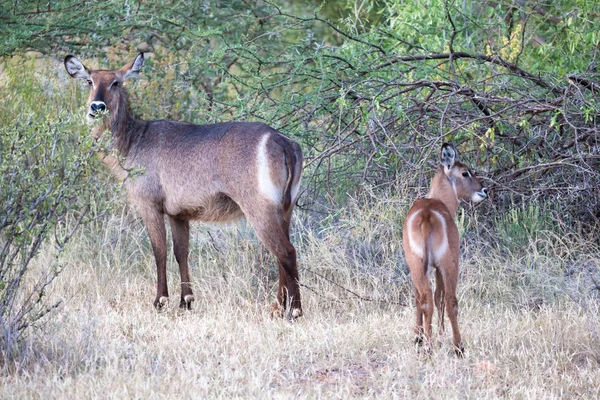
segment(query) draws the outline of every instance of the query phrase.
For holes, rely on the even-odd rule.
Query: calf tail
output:
[[[426,274],[428,269],[431,258],[430,252],[431,246],[430,240],[431,232],[431,224],[428,218],[423,218],[421,225],[421,235],[423,242],[423,263],[424,273]]]

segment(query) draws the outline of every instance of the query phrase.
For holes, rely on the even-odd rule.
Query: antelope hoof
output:
[[[299,308],[294,308],[292,309],[287,311],[285,314],[286,319],[291,322],[295,322],[297,318],[301,317],[303,314],[302,310]]]
[[[298,307],[291,309],[287,309],[281,305],[277,301],[273,304],[271,316],[273,318],[277,317],[278,318],[285,318],[292,322],[303,315],[302,309]]]
[[[463,358],[465,353],[465,351],[463,345],[461,344],[460,346],[456,347],[455,348],[455,353],[458,358]]]
[[[155,300],[154,305],[155,308],[159,311],[163,309],[166,305],[168,302],[168,297],[166,296],[161,296],[159,299]]]
[[[193,295],[192,294],[188,294],[187,296],[186,294],[180,302],[180,308],[187,310],[191,310],[191,307],[192,303],[195,299]]]

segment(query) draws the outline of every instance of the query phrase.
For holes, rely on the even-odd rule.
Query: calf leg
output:
[[[416,324],[414,329],[415,337],[415,344],[422,345],[423,341],[423,333],[424,335],[423,326],[423,311],[421,307],[421,297],[415,285],[414,289],[416,308]]]
[[[424,319],[422,328],[424,332],[425,339],[425,343],[429,344],[431,340],[431,329],[434,303],[432,291],[426,274],[421,274],[421,275],[413,279],[415,286],[415,291],[418,299],[417,304],[418,309],[420,309]],[[419,315],[419,311],[417,311],[417,315]],[[420,329],[418,325],[416,329]]]
[[[169,219],[171,227],[173,240],[173,245],[175,257],[179,265],[181,282],[181,291],[180,308],[191,310],[191,304],[194,300],[189,273],[188,261],[189,249],[189,221],[178,219],[171,216]]]
[[[157,293],[153,304],[155,308],[160,310],[168,301],[168,295],[166,271],[166,231],[164,217],[161,213],[153,210],[147,210],[142,214],[142,218],[147,229],[150,239],[156,263],[157,273]]]
[[[452,328],[453,334],[453,343],[455,350],[456,354],[461,358],[464,354],[464,349],[458,325],[458,302],[454,291],[448,290],[446,293],[445,304],[446,302],[446,308]]]
[[[405,250],[406,258],[410,271],[411,278],[413,282],[414,286],[416,309],[416,324],[414,331],[416,335],[415,340],[415,344],[422,344],[424,340],[428,343],[431,337],[431,323],[433,311],[433,297],[427,274],[428,265],[424,259],[416,255],[410,251],[410,245],[405,242]]]
[[[436,287],[434,297],[435,303],[438,313],[438,326],[440,336],[444,331],[444,294],[445,290],[444,289],[444,282],[441,274],[438,268],[435,269]]]
[[[458,325],[458,303],[456,293],[458,274],[458,263],[451,262],[446,265],[441,267],[442,276],[444,283],[444,297],[445,307],[451,324],[453,336],[453,343],[456,353],[460,358],[464,353],[464,349]]]

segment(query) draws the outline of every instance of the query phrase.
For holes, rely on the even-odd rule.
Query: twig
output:
[[[349,293],[361,301],[376,302],[388,304],[392,304],[406,306],[403,303],[385,300],[377,299],[369,297],[363,296],[330,279],[310,269],[305,267],[304,270],[330,283],[348,293]],[[315,289],[311,288],[304,284],[301,285],[318,294],[318,293]],[[328,299],[330,300],[339,302],[341,300],[338,298],[336,299]],[[324,298],[326,296],[318,295]]]

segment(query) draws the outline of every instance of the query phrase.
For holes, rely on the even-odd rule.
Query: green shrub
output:
[[[531,243],[535,243],[539,235],[544,232],[552,232],[556,229],[552,220],[552,216],[549,212],[544,210],[544,207],[538,204],[529,203],[514,207],[509,209],[495,218],[494,226],[498,236],[498,243],[512,252],[519,252],[528,247]]]
[[[6,80],[0,88],[0,107],[3,123],[0,128],[0,239],[0,355],[10,356],[23,333],[34,323],[59,304],[45,302],[45,291],[62,269],[57,256],[85,217],[88,200],[84,198],[92,193],[95,179],[93,164],[94,145],[87,132],[87,128],[82,118],[73,117],[69,110],[57,111],[58,104],[51,101],[39,101],[43,94],[49,99],[66,93],[61,80],[48,69],[46,75],[40,70],[23,68],[21,59],[6,67]],[[54,256],[37,260],[36,256],[42,246],[54,246],[53,251],[45,252]]]

